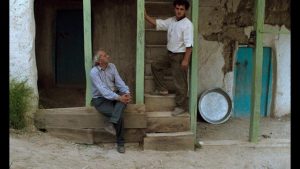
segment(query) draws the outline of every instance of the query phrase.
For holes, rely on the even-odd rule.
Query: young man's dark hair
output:
[[[184,5],[186,10],[188,10],[190,5],[188,1],[189,0],[174,0],[173,3],[174,8],[176,5]]]

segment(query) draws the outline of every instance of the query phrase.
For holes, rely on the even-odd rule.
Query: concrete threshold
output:
[[[261,140],[256,143],[252,143],[247,140],[207,140],[199,141],[199,144],[204,147],[211,146],[233,146],[252,147],[290,147],[290,139],[265,139]]]

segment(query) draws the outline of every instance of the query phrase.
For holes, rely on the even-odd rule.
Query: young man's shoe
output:
[[[117,147],[117,151],[120,153],[125,153],[125,149],[124,145],[118,145]]]
[[[116,135],[116,131],[112,123],[110,123],[104,128],[105,130],[106,131],[111,134],[114,135]]]
[[[175,107],[174,111],[172,112],[172,116],[177,116],[185,113],[185,110],[179,107]]]

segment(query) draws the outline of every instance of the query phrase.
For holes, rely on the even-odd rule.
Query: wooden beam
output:
[[[86,91],[85,104],[86,106],[90,106],[90,102],[92,97],[91,94],[91,86],[90,75],[90,71],[92,67],[92,48],[91,29],[91,4],[90,0],[83,0],[83,10],[84,28],[84,52],[85,68],[86,86]]]
[[[198,90],[197,92],[198,86],[198,31],[199,11],[199,1],[197,0],[193,0],[192,3],[192,20],[194,28],[193,30],[194,40],[192,53],[191,64],[190,73],[190,77],[189,100],[189,109],[191,116],[191,131],[193,132],[194,136],[194,141],[195,145],[197,141],[196,142],[197,116],[197,100]]]
[[[137,26],[136,45],[136,89],[135,93],[136,97],[136,104],[143,104],[144,102],[144,56],[145,38],[145,34],[144,29],[145,27],[144,22],[145,24],[144,17],[144,11],[145,7],[144,4],[144,0],[137,0]]]
[[[273,34],[290,34],[290,32],[285,30],[267,30],[263,29],[265,30],[260,33]]]
[[[82,129],[89,128],[103,128],[107,125],[105,123],[109,119],[97,111],[94,107],[75,107],[73,108],[67,108],[45,109],[40,109],[36,112],[34,116],[35,122],[35,126],[40,129],[57,128]],[[124,128],[147,128],[147,118],[145,113],[139,112],[129,112],[125,108],[124,115]]]
[[[252,103],[251,107],[250,128],[249,132],[250,130],[249,136],[250,142],[258,142],[259,131],[260,109],[261,98],[262,82],[262,74],[263,52],[263,34],[260,32],[263,32],[264,21],[265,1],[266,0],[256,0],[255,3],[255,19],[254,28],[256,32],[256,40],[253,61],[254,65],[252,73],[253,80],[254,82],[252,85],[251,103]]]
[[[65,139],[76,143],[87,144],[109,143],[115,143],[116,139],[115,136],[112,135],[108,133],[103,129],[79,129],[59,128],[49,128],[47,130],[49,134],[59,138]],[[142,142],[144,137],[145,133],[144,129],[124,129],[124,138],[126,141],[126,143],[137,143]]]

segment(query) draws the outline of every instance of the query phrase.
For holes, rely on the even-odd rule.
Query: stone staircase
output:
[[[179,116],[173,117],[171,113],[175,106],[175,94],[170,94],[166,96],[151,95],[150,93],[155,89],[155,86],[151,70],[151,63],[160,60],[168,60],[166,47],[167,41],[167,31],[157,31],[146,22],[145,25],[145,96],[145,102],[147,121],[146,137],[144,137],[144,150],[159,150],[163,151],[178,150],[194,150],[194,145],[193,134],[190,130],[190,117],[188,113]],[[165,19],[174,15],[172,0],[145,0],[145,7],[149,16]],[[174,92],[175,88],[170,70],[167,69],[164,73],[165,75],[165,82],[168,87],[170,92]]]
[[[167,32],[165,31],[158,31],[145,21],[145,93],[149,93],[154,90],[154,85],[153,78],[151,70],[151,63],[155,62],[156,61],[167,61],[168,57],[167,56],[166,43],[167,45]],[[148,14],[151,16],[155,18],[161,18],[165,19],[174,15],[173,14],[172,0],[146,0],[145,3],[145,10],[146,8]],[[165,83],[169,86],[171,91],[174,91],[175,87],[172,80],[171,73],[170,69],[166,69],[165,74]]]
[[[159,150],[163,151],[180,150],[194,150],[194,145],[193,134],[190,130],[190,114],[186,113],[179,116],[172,116],[171,113],[175,106],[175,94],[170,94],[166,96],[161,96],[155,95],[145,94],[145,101],[147,125],[146,132],[146,137],[144,137],[144,150]]]

